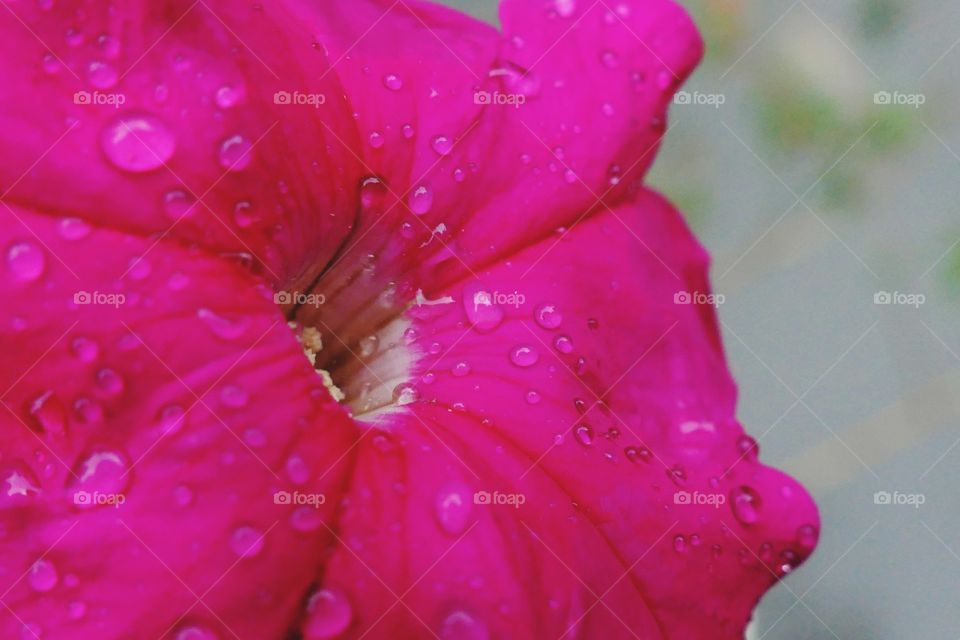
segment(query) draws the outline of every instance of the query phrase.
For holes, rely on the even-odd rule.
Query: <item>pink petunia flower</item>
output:
[[[417,1],[277,2],[22,0],[2,10],[0,259],[0,638],[322,639],[327,638],[558,639],[562,638],[739,639],[760,595],[813,551],[820,527],[815,505],[795,481],[757,462],[757,447],[735,419],[735,388],[725,363],[706,276],[708,259],[674,208],[641,184],[661,139],[671,94],[701,57],[701,42],[688,16],[669,0],[504,0],[501,32],[451,11]]]

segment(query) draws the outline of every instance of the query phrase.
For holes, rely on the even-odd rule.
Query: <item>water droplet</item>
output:
[[[122,494],[128,483],[129,464],[125,456],[117,450],[101,450],[93,453],[82,460],[68,479],[67,492],[73,504],[82,509],[108,504],[107,502],[94,500],[96,494],[112,496]]]
[[[432,143],[432,148],[438,155],[445,156],[449,155],[453,148],[453,143],[446,135],[440,135],[433,138]]]
[[[674,536],[673,545],[674,550],[678,553],[684,553],[687,549],[687,545],[685,537],[681,535]]]
[[[414,127],[410,124],[404,124],[401,129],[402,134],[405,139],[412,139],[415,133]]]
[[[51,391],[47,391],[37,397],[30,403],[29,412],[46,434],[61,435],[65,433],[67,420],[65,408],[57,396]]]
[[[67,240],[79,240],[84,238],[91,232],[91,226],[79,218],[69,217],[61,220],[58,225],[58,231],[61,237]]]
[[[755,461],[759,454],[759,446],[755,439],[748,435],[742,435],[737,442],[737,448],[743,458],[750,461]]]
[[[467,375],[470,373],[471,369],[470,365],[464,361],[460,361],[453,366],[452,372],[454,376],[458,377],[462,377]]]
[[[431,209],[433,202],[433,195],[431,190],[423,185],[419,185],[411,194],[409,200],[409,205],[412,212],[416,215],[422,215],[426,213]]]
[[[758,495],[752,488],[745,486],[741,486],[731,490],[731,508],[736,519],[742,524],[748,526],[756,523],[759,519],[759,515],[760,499]]]
[[[447,534],[458,535],[465,531],[470,522],[470,518],[473,507],[473,495],[469,488],[459,482],[446,487],[439,492],[435,501],[435,515],[440,526]]]
[[[582,446],[589,446],[593,443],[594,435],[592,428],[585,424],[579,424],[574,431],[574,437]]]
[[[286,460],[285,469],[288,478],[295,484],[305,484],[309,479],[310,475],[310,471],[308,466],[302,457],[295,455]]]
[[[73,601],[68,604],[67,612],[69,619],[74,620],[82,619],[85,615],[87,610],[87,605],[81,601]]]
[[[184,485],[180,485],[175,488],[173,494],[176,505],[181,507],[185,507],[189,505],[193,502],[194,495],[192,490],[188,487]]]
[[[331,588],[325,588],[316,592],[309,598],[307,606],[307,617],[303,626],[304,640],[327,640],[338,637],[349,627],[353,617],[352,607],[346,595],[337,589]]]
[[[501,324],[504,317],[504,312],[493,300],[493,294],[477,285],[469,285],[464,289],[463,304],[468,320],[475,329],[482,332],[491,331]]]
[[[652,454],[648,448],[644,447],[629,446],[624,449],[624,453],[628,460],[632,462],[641,462],[649,463],[652,458]]]
[[[377,149],[382,148],[385,143],[385,139],[382,133],[378,131],[374,131],[369,134],[368,139],[369,144],[372,148]]]
[[[240,102],[243,98],[245,93],[242,87],[239,88],[225,85],[218,89],[215,96],[215,101],[218,107],[225,109],[231,108]]]
[[[8,250],[6,259],[8,268],[15,278],[20,281],[29,282],[37,280],[43,275],[46,264],[46,258],[42,249],[32,242],[26,241],[12,243]]]
[[[379,338],[375,335],[370,335],[360,339],[359,344],[359,354],[361,358],[366,359],[373,355],[377,350],[379,346]]]
[[[117,82],[118,78],[118,74],[115,68],[108,63],[94,60],[88,65],[87,76],[89,83],[94,87],[98,89],[107,89],[114,86]]]
[[[262,551],[264,544],[264,535],[262,531],[250,526],[242,526],[233,530],[230,536],[229,544],[232,551],[240,557],[247,558],[256,556]]]
[[[228,138],[221,143],[218,153],[219,164],[225,169],[231,171],[241,171],[249,166],[253,158],[252,149],[252,143],[242,135],[237,134]]]
[[[574,346],[571,339],[565,335],[560,335],[555,338],[554,343],[555,348],[561,353],[566,354],[572,353],[574,349]]]
[[[123,378],[113,369],[105,368],[98,371],[96,375],[97,383],[100,389],[108,396],[115,396],[123,392],[125,385]]]
[[[599,326],[599,321],[595,318],[588,318],[587,321],[587,325],[588,329],[593,330],[597,330]]]
[[[797,531],[797,541],[800,546],[806,549],[812,549],[816,544],[818,537],[818,532],[816,527],[808,524],[800,526]]]
[[[539,360],[539,356],[538,352],[528,345],[518,345],[511,350],[510,355],[510,361],[515,365],[521,367],[529,367],[534,365]]]
[[[391,90],[396,91],[400,90],[403,86],[402,80],[395,74],[386,74],[383,79],[384,86]]]
[[[601,53],[600,58],[601,63],[608,69],[616,69],[619,65],[619,56],[614,51],[606,50]]]
[[[181,190],[171,190],[164,195],[163,204],[164,211],[169,219],[176,220],[187,217],[193,214],[196,202],[192,196],[186,192]]]
[[[78,420],[85,424],[91,425],[101,423],[104,415],[103,407],[97,401],[84,397],[79,397],[74,401],[73,408],[75,414]]]
[[[242,387],[235,385],[227,385],[220,391],[220,399],[224,406],[232,408],[241,408],[247,405],[249,399],[249,395]]]
[[[446,616],[441,625],[439,632],[440,640],[489,640],[489,633],[485,625],[481,620],[462,610],[457,610]]]
[[[157,169],[171,158],[175,150],[176,145],[174,136],[159,119],[149,116],[124,116],[115,120],[105,128],[100,139],[102,149],[109,160],[120,169],[132,172],[145,172]]]
[[[541,395],[537,391],[533,390],[529,390],[526,394],[526,400],[529,404],[534,405],[541,403]]]
[[[543,329],[554,329],[560,326],[563,320],[562,314],[560,313],[555,304],[550,303],[546,303],[539,306],[535,312],[535,320]]]
[[[249,326],[249,320],[245,317],[239,320],[232,320],[219,315],[210,310],[205,308],[200,308],[197,313],[198,317],[208,326],[215,335],[226,340],[233,340],[238,338],[246,332]]]
[[[175,636],[175,640],[219,640],[219,636],[214,632],[208,628],[196,625],[190,625],[179,630]]]
[[[99,357],[99,346],[94,340],[81,336],[77,336],[71,342],[70,349],[73,356],[84,362],[93,362]]]
[[[44,559],[39,559],[32,564],[29,570],[27,580],[32,589],[38,592],[48,592],[56,586],[59,580],[59,576],[55,566],[50,560]]]
[[[406,405],[415,402],[420,399],[420,394],[416,387],[411,383],[405,382],[397,385],[393,391],[393,397],[396,404],[400,406]]]

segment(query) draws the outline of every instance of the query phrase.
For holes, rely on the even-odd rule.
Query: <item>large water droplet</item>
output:
[[[484,623],[473,615],[461,610],[457,610],[446,616],[441,625],[439,632],[440,640],[489,640],[489,633]]]
[[[46,256],[42,249],[34,243],[29,241],[21,241],[13,243],[7,250],[6,262],[9,270],[17,280],[28,282],[37,280],[43,275],[46,263]]]
[[[550,303],[546,303],[539,306],[535,312],[535,318],[537,323],[542,327],[546,329],[554,329],[560,326],[563,320],[562,315],[554,304]]]
[[[473,496],[469,488],[459,482],[448,486],[440,491],[436,498],[435,505],[435,515],[440,526],[447,534],[458,535],[465,531],[470,522],[470,518],[473,507]]]
[[[308,601],[307,608],[307,617],[303,627],[304,640],[328,640],[336,637],[343,633],[349,626],[353,617],[352,607],[346,595],[337,589],[331,588],[324,588],[313,594]]]
[[[56,435],[65,434],[67,421],[66,411],[61,401],[52,391],[46,391],[31,402],[29,412],[39,425],[42,430],[49,434]]]
[[[745,486],[740,486],[732,490],[730,497],[731,506],[734,516],[741,524],[749,526],[755,523],[759,520],[759,515],[760,499],[758,495],[752,488]]]
[[[237,134],[230,137],[225,140],[221,144],[218,154],[220,165],[225,169],[232,171],[240,171],[249,166],[253,158],[252,151],[252,144],[248,139],[241,135]]]
[[[400,90],[403,85],[402,80],[395,74],[386,74],[383,80],[384,86],[391,90],[396,91]]]
[[[241,526],[232,531],[229,542],[231,550],[240,557],[248,558],[257,556],[262,551],[264,544],[264,535],[262,531],[250,526]]]
[[[453,148],[453,141],[445,135],[440,135],[433,138],[431,145],[433,149],[438,155],[445,156],[450,154]]]
[[[463,302],[465,312],[472,326],[480,332],[491,331],[500,325],[504,317],[504,311],[493,301],[493,294],[479,285],[469,285],[464,289]]]
[[[420,399],[420,394],[415,385],[409,382],[405,382],[397,385],[393,391],[393,397],[396,404],[401,406],[413,403]]]
[[[45,592],[49,591],[55,587],[59,580],[59,576],[55,566],[49,559],[39,559],[32,564],[28,573],[27,580],[32,589],[38,592]]]
[[[518,345],[511,350],[510,355],[510,361],[517,366],[522,367],[529,367],[534,365],[539,359],[539,355],[537,351],[528,345]]]
[[[88,508],[110,504],[110,500],[99,500],[97,496],[115,497],[121,495],[127,486],[129,465],[125,456],[117,450],[101,450],[93,453],[82,460],[68,480],[67,491],[69,499],[79,508]]]
[[[431,209],[433,202],[433,195],[431,190],[426,186],[420,185],[412,192],[409,198],[409,205],[412,212],[417,215],[422,215],[426,213]]]
[[[109,160],[120,169],[132,172],[145,172],[157,169],[172,157],[176,146],[175,137],[161,121],[151,116],[124,116],[115,120],[104,129],[100,139],[101,147]]]

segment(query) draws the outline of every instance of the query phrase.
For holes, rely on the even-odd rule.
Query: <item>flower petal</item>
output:
[[[160,637],[195,625],[227,637],[281,637],[300,614],[305,597],[322,564],[321,551],[345,477],[345,463],[355,430],[313,371],[272,300],[272,291],[230,263],[162,240],[146,259],[131,265],[152,241],[16,208],[0,227],[0,296],[4,301],[0,347],[6,358],[0,376],[0,547],[0,580],[5,608],[0,608],[0,637],[117,637],[135,630],[137,637]]]
[[[244,5],[178,1],[130,3],[121,8],[98,2],[15,3],[0,14],[0,27],[10,46],[0,65],[5,80],[0,93],[0,139],[8,150],[0,164],[0,179],[6,200],[51,213],[81,217],[94,224],[141,234],[167,236],[241,258],[278,283],[309,282],[336,250],[355,219],[359,163],[337,141],[352,138],[353,122],[341,86],[308,27],[282,4]]]
[[[696,303],[709,293],[706,254],[689,233],[679,215],[657,195],[643,191],[634,203],[592,215],[560,238],[551,238],[479,273],[479,277],[438,292],[455,302],[411,307],[408,314],[415,337],[409,348],[415,385],[405,403],[375,422],[394,449],[381,455],[369,437],[352,484],[351,508],[339,531],[349,548],[338,551],[325,579],[341,588],[356,584],[378,595],[365,599],[359,629],[372,629],[368,637],[388,637],[391,629],[442,631],[450,614],[461,612],[486,634],[467,637],[587,637],[740,638],[761,593],[811,553],[820,523],[812,500],[794,480],[757,462],[754,446],[734,417],[735,388],[723,359],[713,307]],[[398,560],[387,539],[399,539],[408,555]],[[488,492],[489,502],[473,503],[475,491]]]

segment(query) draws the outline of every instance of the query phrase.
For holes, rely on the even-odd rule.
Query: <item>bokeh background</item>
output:
[[[681,0],[697,20],[707,44],[707,58],[685,87],[691,101],[671,107],[669,134],[648,181],[678,204],[713,257],[713,284],[726,298],[719,311],[730,362],[741,389],[740,418],[760,443],[762,460],[794,475],[812,491],[821,509],[824,530],[815,556],[763,599],[751,634],[754,639],[960,639],[960,334],[960,21],[960,2],[948,0]],[[444,0],[449,4],[496,24],[496,0]]]

